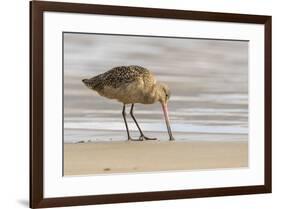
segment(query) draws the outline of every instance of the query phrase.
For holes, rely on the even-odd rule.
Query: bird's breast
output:
[[[99,92],[100,95],[111,99],[116,99],[121,102],[125,104],[136,103],[150,104],[156,102],[151,99],[149,89],[146,88],[143,81],[139,80],[137,80],[137,81],[122,85],[117,88],[106,86],[104,87],[103,91]]]

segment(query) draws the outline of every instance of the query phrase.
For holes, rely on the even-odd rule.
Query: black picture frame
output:
[[[271,30],[272,20],[271,16],[222,13],[191,11],[160,9],[133,7],[113,6],[86,4],[32,1],[30,4],[30,208],[36,208],[83,205],[130,202],[191,198],[217,196],[268,193],[272,192],[272,147],[271,137],[272,117],[271,103],[272,97],[271,82],[271,70],[272,66],[271,61],[272,57],[271,52],[272,45]],[[95,195],[68,197],[44,198],[43,191],[43,170],[44,166],[43,161],[43,65],[43,15],[44,11],[95,14],[101,14],[119,16],[129,16],[176,19],[191,20],[217,21],[222,22],[248,23],[264,25],[264,48],[265,59],[264,68],[265,82],[264,97],[264,114],[265,120],[264,133],[264,184],[248,186],[201,189],[181,190],[136,193]]]

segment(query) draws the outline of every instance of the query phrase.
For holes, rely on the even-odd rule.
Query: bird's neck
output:
[[[158,101],[159,100],[158,95],[158,91],[157,84],[154,84],[145,94],[145,98],[144,100],[146,104],[152,104]]]

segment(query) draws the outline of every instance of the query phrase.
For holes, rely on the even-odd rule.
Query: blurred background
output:
[[[170,87],[172,95],[169,104],[169,108],[172,130],[176,140],[248,140],[248,41],[214,40],[183,38],[149,37],[114,35],[82,34],[76,33],[64,33],[64,139],[64,143],[127,140],[127,136],[122,116],[122,103],[102,97],[85,87],[81,80],[85,78],[90,78],[120,65],[140,65],[152,71],[158,81],[164,82]],[[135,115],[143,131],[150,137],[156,137],[161,140],[169,140],[160,103],[150,105],[135,104]],[[138,138],[139,134],[136,126],[128,114],[129,127],[134,138]],[[129,112],[129,104],[126,111]]]

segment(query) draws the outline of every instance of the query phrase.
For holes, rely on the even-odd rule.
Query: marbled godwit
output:
[[[83,83],[89,88],[95,91],[100,95],[111,99],[115,99],[123,103],[123,109],[122,113],[126,128],[128,140],[132,140],[129,130],[126,118],[126,113],[125,109],[127,104],[131,104],[130,114],[134,121],[140,133],[140,137],[139,140],[154,140],[157,138],[150,138],[145,136],[140,127],[133,113],[134,105],[135,103],[148,104],[152,104],[159,101],[161,103],[164,115],[169,136],[169,140],[174,140],[174,138],[171,131],[168,113],[167,103],[170,96],[170,92],[168,87],[162,83],[158,83],[150,71],[145,68],[138,66],[119,66],[121,67],[116,67],[102,74],[96,76],[90,79],[82,79]]]

